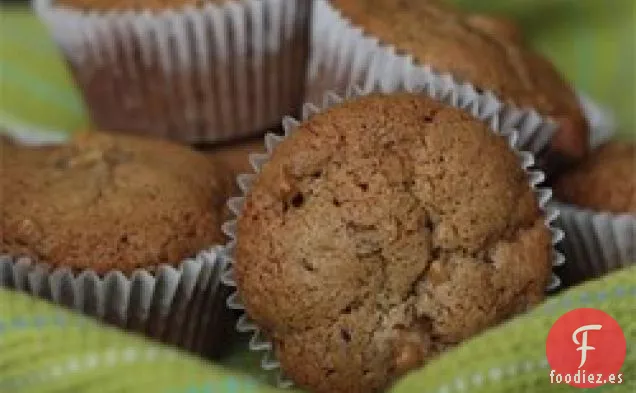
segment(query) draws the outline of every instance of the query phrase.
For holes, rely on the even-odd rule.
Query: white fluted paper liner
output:
[[[519,150],[519,140],[517,131],[509,128],[501,129],[499,112],[501,107],[492,105],[492,101],[484,100],[482,96],[478,95],[464,85],[448,89],[439,89],[440,81],[431,80],[430,75],[421,72],[414,74],[406,80],[404,89],[395,87],[393,91],[404,91],[426,95],[455,107],[463,109],[487,124],[494,133],[506,137],[510,145],[517,153],[521,165],[526,172],[539,204],[545,215],[545,223],[552,233],[552,245],[558,244],[563,238],[563,232],[553,225],[558,215],[558,210],[547,206],[553,195],[550,189],[537,187],[545,178],[543,173],[532,168],[535,162],[533,154]],[[270,133],[264,137],[266,153],[250,155],[250,161],[255,173],[238,175],[237,181],[243,196],[229,199],[228,205],[235,218],[223,224],[223,231],[232,240],[227,244],[226,263],[227,270],[222,277],[223,283],[233,288],[233,293],[228,297],[227,304],[230,309],[244,311],[236,326],[237,331],[252,334],[249,346],[250,350],[264,353],[260,364],[264,370],[278,372],[278,386],[287,387],[293,385],[282,373],[271,343],[256,324],[247,315],[236,288],[232,268],[233,261],[231,256],[236,242],[236,227],[244,202],[245,197],[249,192],[254,179],[271,156],[277,145],[295,131],[301,122],[293,118],[287,116],[282,122],[284,135],[280,136]],[[303,106],[302,121],[306,121],[310,117],[344,101],[375,92],[386,92],[386,90],[379,86],[367,92],[353,86],[344,98],[330,92],[325,95],[321,107],[308,103]],[[552,264],[555,268],[564,265],[565,259],[562,254],[553,249]],[[546,291],[552,292],[560,286],[560,279],[554,272]],[[534,128],[543,129],[540,124]]]
[[[93,121],[102,129],[127,130],[189,142],[212,142],[237,138],[260,132],[277,123],[287,113],[296,113],[302,103],[308,43],[311,0],[229,0],[222,2],[207,2],[199,8],[190,5],[179,9],[132,11],[87,12],[56,5],[53,0],[34,0],[35,11],[47,26],[68,61],[87,102]]]
[[[552,205],[561,212],[556,224],[565,232],[565,238],[559,246],[569,262],[560,272],[567,284],[575,284],[588,279],[599,277],[614,270],[636,264],[636,215],[627,213],[621,214],[595,211],[577,206],[555,201]],[[613,119],[589,99],[584,98],[584,107],[586,116],[590,124],[599,124],[595,127],[592,127],[590,137],[592,147],[597,148],[613,137]]]
[[[580,91],[578,94],[579,103],[589,126],[589,142],[592,149],[598,147],[612,138],[616,129],[616,121],[612,112],[606,108],[602,107],[598,104],[590,97]]]
[[[91,270],[76,272],[64,267],[56,268],[30,258],[0,254],[0,286],[15,289],[48,299],[122,328],[129,329],[204,355],[211,355],[222,340],[213,341],[214,335],[223,331],[223,322],[218,310],[226,310],[224,303],[228,292],[221,284],[221,275],[225,271],[222,245],[199,252],[195,257],[186,259],[174,266],[162,265],[145,270],[139,269],[128,275],[118,271],[112,271],[102,276]],[[69,135],[52,132],[21,129],[9,129],[9,136],[18,142],[30,145],[54,145],[65,141]]]
[[[216,298],[221,304],[224,299],[220,278],[223,269],[222,248],[217,246],[182,262],[176,267],[165,265],[159,266],[153,271],[140,269],[128,276],[119,271],[112,271],[101,277],[92,270],[74,272],[68,268],[55,268],[26,257],[12,257],[8,255],[0,255],[0,285],[29,293],[35,296],[43,297],[117,326],[141,332],[158,339],[197,352],[204,352],[206,343],[205,334],[214,328],[210,313],[214,311],[208,300]]]
[[[403,86],[414,70],[423,69],[445,88],[463,88],[473,94],[481,94],[486,105],[504,108],[498,112],[500,129],[505,130],[516,129],[519,140],[518,145],[520,149],[530,152],[537,156],[544,151],[556,130],[556,124],[543,118],[532,108],[519,108],[509,103],[503,103],[490,91],[483,92],[471,85],[457,80],[449,74],[438,73],[427,65],[416,65],[413,56],[399,54],[395,47],[381,43],[378,38],[366,35],[361,28],[354,25],[326,0],[316,0],[314,7],[306,101],[314,103],[319,102],[326,91],[332,91],[340,95],[344,94],[350,85],[362,86],[364,91],[379,83],[384,90],[390,90],[398,86]]]
[[[554,203],[554,207],[560,210],[560,216],[557,223],[567,235],[560,246],[562,251],[568,259],[568,265],[563,267],[561,274],[568,284],[574,284],[589,279],[599,277],[614,270],[636,264],[636,214],[616,214],[605,212],[598,212],[567,204]]]

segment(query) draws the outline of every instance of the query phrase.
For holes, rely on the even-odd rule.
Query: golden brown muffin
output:
[[[299,113],[303,102],[309,47],[310,19],[313,0],[273,1],[257,1],[261,8],[253,9],[248,1],[218,0],[61,0],[51,2],[41,1],[36,8],[37,14],[51,29],[65,55],[76,84],[82,93],[92,123],[101,129],[125,131],[132,134],[159,137],[192,144],[228,142],[256,135],[279,124],[282,117]],[[60,20],[81,23],[83,34],[67,34]],[[153,29],[152,38],[145,31],[158,23],[166,28]],[[190,12],[200,8],[209,11],[200,23],[201,12]],[[263,37],[269,37],[263,49]],[[260,22],[251,22],[256,17]]]
[[[401,95],[364,97],[329,109],[305,122],[275,149],[271,160],[264,165],[246,199],[239,221],[235,254],[235,278],[247,311],[272,340],[284,372],[302,387],[318,393],[365,393],[381,391],[396,377],[416,367],[472,335],[540,301],[550,274],[550,237],[525,173],[507,143],[465,112],[417,95]]]
[[[265,152],[264,140],[262,136],[258,136],[260,137],[247,139],[239,142],[218,146],[201,146],[202,149],[217,167],[222,168],[227,177],[228,184],[227,185],[228,195],[236,195],[240,190],[236,181],[237,177],[241,174],[252,173],[253,171],[249,158],[250,154],[255,153],[261,153]],[[229,220],[234,216],[226,205],[223,209],[223,221]]]
[[[222,146],[204,147],[205,151],[216,163],[227,171],[231,177],[233,182],[239,174],[249,173],[254,172],[249,160],[250,154],[257,153],[261,153],[265,152],[264,138],[261,136],[248,139],[235,143],[227,144]]]
[[[466,22],[471,26],[482,31],[490,34],[495,38],[499,39],[504,38],[511,41],[515,41],[521,43],[524,39],[523,34],[515,22],[504,17],[496,16],[485,14],[470,14],[466,16]]]
[[[571,170],[560,177],[554,186],[555,194],[562,201],[599,211],[605,211],[617,213],[636,213],[636,144],[625,142],[613,141],[607,143],[592,153],[587,159]]]
[[[151,269],[160,264],[176,264],[222,241],[220,213],[226,198],[223,181],[212,162],[201,154],[171,143],[140,138],[91,132],[79,135],[68,144],[56,147],[28,148],[5,144],[2,151],[2,172],[0,187],[3,191],[2,218],[0,225],[0,254],[27,255],[56,267],[62,266],[78,270],[91,269],[101,274],[114,270],[130,273],[137,268]]]
[[[579,158],[588,151],[588,131],[586,121],[573,91],[553,66],[545,59],[521,44],[513,24],[500,19],[464,14],[440,1],[428,0],[332,0],[333,5],[341,10],[343,15],[366,32],[386,43],[394,45],[402,52],[412,54],[419,63],[429,65],[441,72],[447,72],[461,80],[469,82],[484,90],[491,90],[503,99],[519,106],[535,108],[541,114],[552,117],[559,122],[560,128],[552,143],[553,150],[570,158]]]

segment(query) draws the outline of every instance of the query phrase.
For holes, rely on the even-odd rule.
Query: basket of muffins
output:
[[[34,0],[34,8],[60,48],[89,109],[93,127],[66,140],[49,140],[13,129],[2,140],[0,284],[61,304],[114,325],[216,360],[232,345],[259,359],[261,372],[276,386],[320,393],[387,391],[401,376],[426,365],[474,336],[529,310],[560,289],[636,262],[636,148],[633,142],[611,140],[612,128],[603,111],[573,88],[549,61],[532,49],[515,23],[502,17],[467,12],[441,0],[282,0],[144,1]]]

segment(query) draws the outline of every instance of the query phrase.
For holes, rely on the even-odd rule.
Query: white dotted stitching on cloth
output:
[[[511,364],[508,368],[507,370],[507,374],[510,376],[514,376],[518,374],[518,369],[516,365],[515,364]]]
[[[482,374],[474,374],[471,381],[473,385],[477,386],[481,386],[484,382],[484,379]]]
[[[117,354],[115,350],[113,349],[109,349],[104,355],[105,360],[104,361],[105,365],[110,367],[114,365],[117,361]]]
[[[442,386],[438,391],[438,393],[450,393],[450,388],[447,386]]]
[[[126,362],[134,362],[137,356],[137,352],[135,349],[131,348],[126,348],[122,353],[122,359]]]
[[[504,379],[509,379],[521,375],[531,373],[537,369],[547,369],[549,365],[546,357],[535,361],[527,360],[520,364],[512,364],[506,368],[505,372],[501,367],[494,367],[483,373],[475,373],[469,378],[463,378],[459,377],[450,384],[440,386],[437,390],[437,393],[441,393],[464,392],[469,391],[471,387],[480,387],[484,384],[485,379],[489,379],[493,382],[500,382]],[[636,359],[636,353],[629,350],[626,359]],[[636,343],[629,343],[628,348],[636,347]],[[486,374],[489,378],[484,378]]]
[[[78,359],[72,359],[68,361],[66,367],[68,371],[68,373],[75,373],[79,371],[82,367],[77,360]]]
[[[629,296],[636,297],[636,286],[632,285],[622,286],[624,285],[619,285],[610,292],[608,292],[602,289],[595,289],[577,294],[567,294],[563,297],[552,301],[545,304],[541,309],[544,315],[552,315],[560,311],[565,308],[571,308],[575,304],[581,306],[589,304],[594,304],[611,299]]]
[[[457,378],[452,385],[445,385],[440,387],[437,392],[439,393],[464,392],[469,391],[471,386],[476,387],[480,387],[484,384],[485,379],[489,379],[494,382],[499,382],[506,377],[514,377],[518,375],[531,372],[535,369],[535,363],[540,368],[547,368],[547,359],[542,359],[534,362],[526,361],[521,366],[514,364],[507,367],[505,371],[499,367],[492,368],[485,373],[477,373],[472,375],[469,379]],[[487,374],[488,378],[483,375]]]
[[[98,355],[94,354],[89,354],[87,355],[84,363],[86,368],[90,369],[95,368],[98,366],[99,362]]]
[[[462,392],[466,391],[466,384],[463,379],[459,378],[458,377],[455,381],[455,389],[458,391]]]
[[[131,363],[140,360],[150,361],[159,360],[160,351],[154,348],[150,348],[140,352],[139,348],[127,347],[128,348],[118,349],[112,348],[107,350],[102,353],[93,353],[83,356],[83,363],[78,356],[70,359],[62,366],[56,365],[51,368],[49,375],[54,378],[59,378],[68,374],[78,373],[84,370],[92,369],[100,366],[113,367],[122,363]],[[162,356],[163,359],[169,359],[173,356]],[[165,351],[164,354],[169,355]]]
[[[530,361],[526,361],[523,366],[523,369],[525,373],[528,373],[533,371],[534,370],[534,366],[533,362]]]
[[[2,386],[19,387],[23,387],[39,383],[43,383],[49,380],[62,378],[71,374],[75,374],[93,369],[99,367],[114,367],[120,364],[141,361],[151,362],[161,360],[173,360],[178,358],[178,355],[167,349],[149,348],[145,349],[130,347],[125,348],[110,348],[101,353],[91,353],[84,355],[78,355],[67,360],[61,364],[57,364],[52,366],[46,371],[38,373],[32,373],[27,376],[18,377],[8,381],[3,381]]]
[[[498,368],[493,368],[489,370],[488,375],[489,373],[489,378],[494,381],[499,381],[502,377],[502,373],[503,375],[501,368],[497,367]]]

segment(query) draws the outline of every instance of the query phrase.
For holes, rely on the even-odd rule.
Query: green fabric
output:
[[[258,393],[274,392],[278,390],[258,383],[256,379],[200,360],[178,351],[99,324],[88,318],[71,312],[49,303],[12,291],[0,288],[0,392],[102,392],[235,393],[243,392]]]
[[[0,289],[0,392],[87,392],[235,393],[240,392],[263,393],[279,391],[258,383],[254,377],[249,377],[203,361],[144,339],[97,324],[88,318],[74,314],[59,307],[18,293]],[[624,375],[625,384],[597,388],[594,392],[629,392],[636,388],[636,266],[560,294],[529,313],[481,335],[397,383],[391,393],[462,392],[457,386],[459,379],[463,382],[466,392],[480,393],[515,392],[551,392],[580,391],[565,385],[550,385],[549,370],[545,362],[545,340],[550,326],[559,316],[572,309],[580,307],[596,307],[612,315],[622,327],[628,344],[627,359],[621,371]],[[484,377],[480,386],[473,383],[476,374]],[[500,370],[499,378],[494,379],[492,370]]]
[[[550,59],[577,88],[588,94],[597,102],[611,109],[617,117],[619,125],[619,136],[626,137],[636,135],[636,119],[634,112],[636,101],[636,1],[630,0],[453,0],[468,9],[478,12],[488,12],[510,17],[519,23],[530,42]]]
[[[598,281],[591,282],[554,297],[530,313],[519,317],[466,343],[458,350],[450,352],[428,366],[405,377],[392,389],[391,393],[460,392],[456,385],[464,384],[467,392],[475,393],[578,392],[582,390],[565,385],[550,384],[549,367],[546,360],[545,349],[546,339],[551,326],[562,315],[575,308],[596,308],[604,311],[616,319],[624,332],[627,343],[626,360],[621,370],[624,375],[624,385],[606,385],[592,390],[596,392],[634,392],[636,388],[636,266]],[[480,384],[473,381],[481,379]]]
[[[88,124],[86,112],[79,93],[73,84],[71,76],[61,56],[52,40],[48,36],[47,30],[30,12],[29,8],[1,6],[0,11],[0,126],[17,126],[59,131],[71,131]]]
[[[547,55],[576,86],[616,113],[619,120],[619,133],[624,136],[636,134],[636,122],[634,116],[636,85],[634,53],[636,48],[636,15],[635,0],[453,0],[473,10],[492,12],[512,17],[520,23],[532,44]],[[80,95],[72,85],[70,75],[46,32],[25,7],[12,7],[2,6],[0,10],[0,125],[21,123],[40,128],[63,130],[74,130],[87,124],[88,120]]]

